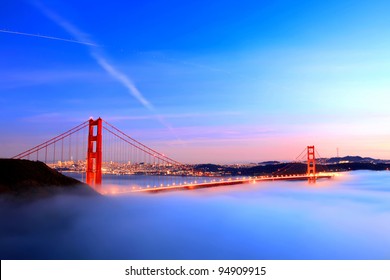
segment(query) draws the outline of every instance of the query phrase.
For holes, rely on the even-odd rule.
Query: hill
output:
[[[281,163],[263,164],[263,163],[256,166],[239,166],[235,167],[210,164],[200,164],[195,166],[195,170],[203,172],[207,172],[215,175],[217,174],[223,176],[253,176],[276,175],[306,174],[307,168],[306,163]],[[317,163],[316,168],[317,172],[337,172],[359,170],[371,170],[375,171],[390,170],[390,163],[387,161],[371,159],[372,158],[350,157],[345,157],[343,158],[335,158],[330,160],[329,163]],[[324,162],[324,159],[320,161]]]
[[[347,156],[343,157],[334,157],[330,158],[320,159],[319,160],[328,164],[348,163],[373,163],[371,164],[385,163],[389,162],[389,161],[367,157],[355,156]]]
[[[87,185],[75,179],[66,176],[53,169],[52,169],[42,162],[25,160],[11,159],[0,159],[0,195],[7,195],[21,197],[44,197],[60,193],[71,193],[87,195],[98,195],[95,191]]]

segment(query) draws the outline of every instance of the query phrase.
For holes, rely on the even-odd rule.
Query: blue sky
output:
[[[390,72],[390,24],[388,20],[389,3],[385,1],[200,1],[115,1],[104,3],[93,1],[12,1],[5,0],[0,11],[0,104],[2,108],[0,115],[0,156],[11,156],[60,133],[89,118],[101,116],[137,139],[183,162],[221,162],[279,160],[292,160],[305,146],[315,144],[323,156],[334,156],[338,146],[341,155],[357,155],[390,158],[389,138]],[[54,37],[52,39],[5,32],[17,32]],[[79,41],[80,43],[58,40],[54,38]]]

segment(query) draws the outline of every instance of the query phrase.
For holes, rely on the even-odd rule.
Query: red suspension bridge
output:
[[[312,183],[321,178],[329,178],[333,175],[326,173],[317,173],[316,164],[316,151],[314,146],[308,146],[294,161],[275,172],[270,176],[244,177],[238,178],[224,177],[216,179],[215,177],[200,177],[204,173],[194,170],[191,165],[181,163],[141,143],[106,121],[99,118],[95,120],[91,119],[57,136],[13,157],[15,159],[23,159],[38,160],[44,162],[49,166],[63,172],[70,172],[81,175],[80,179],[102,193],[108,192],[102,188],[102,175],[147,175],[150,182],[139,185],[132,183],[127,183],[125,187],[111,191],[115,193],[132,192],[158,191],[180,189],[188,189],[247,183],[273,180],[307,180]],[[304,174],[285,175],[295,162],[306,162],[308,171]]]

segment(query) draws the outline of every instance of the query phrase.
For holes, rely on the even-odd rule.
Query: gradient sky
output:
[[[341,156],[358,155],[390,159],[390,23],[389,18],[390,2],[386,1],[202,1],[50,1],[22,1],[4,0],[0,12],[0,157],[9,157],[40,143],[88,119],[100,116],[142,142],[182,162],[256,162],[266,160],[292,160],[308,145],[315,145],[323,157],[335,156],[338,146]],[[30,36],[21,33],[47,37]]]

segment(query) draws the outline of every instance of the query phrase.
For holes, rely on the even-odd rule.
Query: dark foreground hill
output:
[[[69,193],[87,195],[98,195],[95,191],[87,185],[75,179],[66,176],[53,169],[52,169],[42,162],[25,160],[11,159],[0,159],[0,195],[5,197],[5,195],[28,198],[45,197],[61,193]]]

